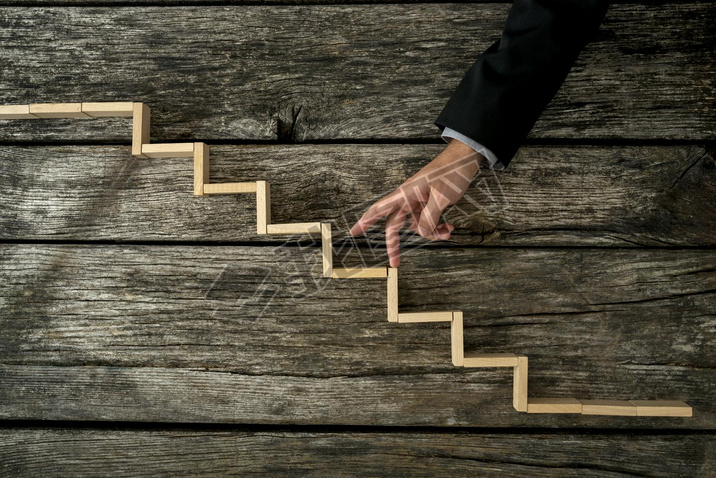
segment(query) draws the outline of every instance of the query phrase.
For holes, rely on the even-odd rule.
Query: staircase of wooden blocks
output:
[[[0,106],[0,119],[74,118],[113,117],[131,117],[133,122],[132,133],[132,155],[147,158],[176,157],[191,157],[194,161],[194,195],[233,194],[254,194],[256,198],[257,233],[265,235],[296,234],[320,234],[322,241],[323,275],[336,279],[379,279],[387,281],[387,318],[390,323],[450,322],[453,365],[458,367],[503,368],[511,369],[513,376],[513,406],[515,410],[528,413],[688,417],[692,416],[692,408],[684,402],[673,400],[585,400],[573,398],[540,398],[528,397],[528,356],[515,353],[465,353],[463,345],[463,313],[459,311],[444,311],[409,313],[400,312],[398,305],[398,269],[386,267],[366,268],[334,268],[331,227],[330,223],[320,222],[273,224],[271,220],[270,184],[266,181],[227,183],[210,183],[210,150],[208,145],[202,142],[150,144],[150,108],[142,102],[94,102],[90,103],[69,103],[14,105]]]

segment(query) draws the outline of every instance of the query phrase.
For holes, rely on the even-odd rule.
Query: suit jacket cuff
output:
[[[456,139],[470,147],[487,159],[492,169],[497,170],[503,170],[505,167],[491,150],[474,140],[446,126],[441,133],[441,137],[445,142],[449,142],[448,138]]]

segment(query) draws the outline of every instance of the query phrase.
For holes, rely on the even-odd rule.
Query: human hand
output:
[[[391,267],[398,267],[400,262],[399,247],[399,233],[408,218],[411,231],[431,240],[447,240],[455,227],[447,222],[440,223],[440,217],[447,207],[458,202],[465,193],[479,168],[479,161],[483,156],[458,140],[452,139],[443,152],[401,185],[394,191],[373,204],[353,226],[349,231],[352,236],[362,235],[383,217],[387,217],[385,226],[386,234],[386,248]]]

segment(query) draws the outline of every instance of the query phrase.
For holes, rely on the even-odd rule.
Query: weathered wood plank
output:
[[[213,0],[209,2],[205,0],[0,0],[0,6],[40,6],[44,5],[53,6],[95,6],[99,7],[116,5],[125,6],[135,4],[139,6],[157,6],[203,4],[211,3],[213,5],[224,3],[228,6],[239,5],[255,5],[257,0]],[[303,5],[319,5],[364,4],[368,3],[376,5],[396,3],[396,0],[261,0],[260,4]],[[611,4],[651,4],[659,6],[663,5],[663,0],[613,0]],[[470,0],[468,1],[458,1],[454,3],[512,3],[507,0]],[[673,0],[669,3],[710,3],[714,0]],[[432,3],[427,0],[401,0],[400,3],[411,4]]]
[[[320,276],[320,243],[307,252],[295,248],[247,247],[97,246],[4,245],[0,250],[0,364],[0,417],[81,420],[183,421],[392,425],[683,427],[712,428],[716,425],[714,355],[709,349],[716,319],[716,258],[711,251],[686,250],[494,249],[414,250],[401,267],[400,298],[401,310],[464,310],[466,352],[518,352],[530,356],[530,395],[620,399],[682,399],[694,406],[694,418],[675,419],[539,416],[515,413],[511,406],[511,374],[451,367],[450,328],[439,324],[399,325],[386,322],[384,281],[329,281]]]
[[[674,246],[716,246],[716,164],[702,147],[650,147],[534,146],[522,148],[508,171],[497,173],[483,169],[465,198],[445,216],[458,227],[450,242],[458,244],[509,245]],[[275,241],[275,236],[256,236],[255,198],[250,195],[192,196],[192,162],[182,158],[149,160],[130,157],[129,147],[71,146],[37,147],[5,147],[0,149],[3,172],[0,179],[0,238],[9,240],[48,239],[52,240]],[[212,146],[211,182],[254,181],[264,179],[271,182],[274,223],[333,220],[334,238],[344,238],[350,226],[372,202],[399,185],[443,149],[440,145],[364,145]],[[376,244],[384,240],[379,226],[368,235]]]
[[[0,473],[17,478],[43,476],[72,476],[77,477],[105,475],[135,477],[152,476],[222,476],[251,474],[329,476],[457,476],[606,477],[641,476],[672,477],[677,476],[700,477],[714,476],[714,435],[600,434],[507,434],[451,433],[431,434],[422,432],[376,433],[227,430],[162,430],[34,429],[12,428],[0,430]]]
[[[510,4],[428,4],[353,5],[106,8],[4,8],[0,13],[0,63],[4,65],[0,103],[48,101],[145,101],[153,107],[152,137],[163,141],[228,139],[309,141],[334,139],[439,138],[434,120],[477,55],[499,38]],[[716,139],[716,119],[712,112],[716,64],[711,43],[716,14],[710,3],[670,3],[661,5],[627,4],[611,6],[599,37],[586,48],[559,93],[532,130],[531,138],[563,138]],[[68,140],[129,141],[126,120],[61,121],[8,121],[0,131],[0,140]]]
[[[0,419],[219,423],[245,423],[287,425],[426,426],[447,426],[507,428],[522,427],[653,429],[713,429],[715,421],[711,398],[713,394],[713,373],[705,371],[690,372],[688,377],[674,378],[674,367],[652,367],[649,373],[635,373],[629,380],[648,382],[663,396],[677,387],[659,388],[655,375],[671,375],[671,380],[680,381],[678,393],[704,395],[690,401],[694,406],[694,418],[644,417],[619,417],[567,414],[536,415],[517,412],[512,408],[512,386],[506,375],[485,372],[458,375],[454,373],[423,374],[415,372],[402,375],[368,376],[343,376],[328,378],[281,375],[253,375],[184,369],[103,367],[0,366]],[[574,378],[569,373],[559,376],[564,385],[549,389],[551,394],[564,394],[564,389],[579,390],[592,374],[586,373]],[[618,371],[612,370],[608,377],[611,386],[625,390]]]

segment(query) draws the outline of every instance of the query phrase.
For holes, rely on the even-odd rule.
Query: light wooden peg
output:
[[[0,105],[0,119],[38,119],[38,117],[30,114],[30,105]]]
[[[238,183],[205,183],[203,186],[203,192],[205,195],[212,194],[233,194],[256,193],[257,187],[255,182],[242,182]]]
[[[629,400],[637,409],[637,416],[650,416],[673,417],[692,417],[693,415],[692,407],[683,401],[673,400]]]
[[[561,414],[582,414],[582,403],[578,400],[574,398],[529,398],[527,405],[527,413]]]
[[[333,268],[332,278],[337,279],[366,279],[387,278],[387,268],[383,267],[378,268]]]
[[[321,233],[321,222],[311,222],[309,223],[296,223],[274,224],[267,224],[267,234],[302,234]]]
[[[452,358],[452,362],[454,366],[464,366],[464,348],[463,325],[463,311],[453,311],[453,317],[451,325],[451,336]]]
[[[40,104],[29,104],[30,114],[39,118],[60,118],[83,119],[90,118],[90,116],[82,112],[82,103],[44,103]]]
[[[463,362],[465,367],[515,367],[519,365],[519,360],[516,354],[512,353],[487,353],[483,354],[465,353]]]
[[[257,234],[267,234],[267,227],[271,222],[271,209],[270,188],[270,184],[265,181],[256,181],[256,200],[257,222]]]
[[[601,415],[624,416],[637,416],[637,406],[626,400],[584,400],[580,399],[582,406],[582,414],[587,415]]]
[[[333,259],[332,236],[331,223],[321,223],[322,251],[323,273],[323,277],[332,277],[333,267]]]
[[[524,412],[527,411],[528,399],[528,356],[517,354],[518,365],[514,367],[513,390],[513,406],[515,410]]]
[[[150,158],[165,158],[188,157],[194,157],[194,143],[156,143],[154,144],[143,144],[141,150],[143,155]]]
[[[132,144],[132,156],[148,157],[142,153],[142,145],[150,143],[150,121],[151,111],[148,105],[140,102],[134,102],[133,107]]]
[[[398,322],[398,311],[399,307],[398,296],[398,268],[388,267],[387,272],[387,317],[389,322]]]
[[[200,142],[196,142],[194,145],[194,195],[200,196],[204,195],[205,182],[209,182],[210,168],[210,148],[206,143]]]
[[[398,323],[412,323],[435,322],[451,322],[453,319],[453,313],[450,311],[433,311],[429,312],[422,312],[400,313],[398,315]]]
[[[132,117],[134,112],[133,102],[85,102],[81,103],[81,111],[90,117]]]

